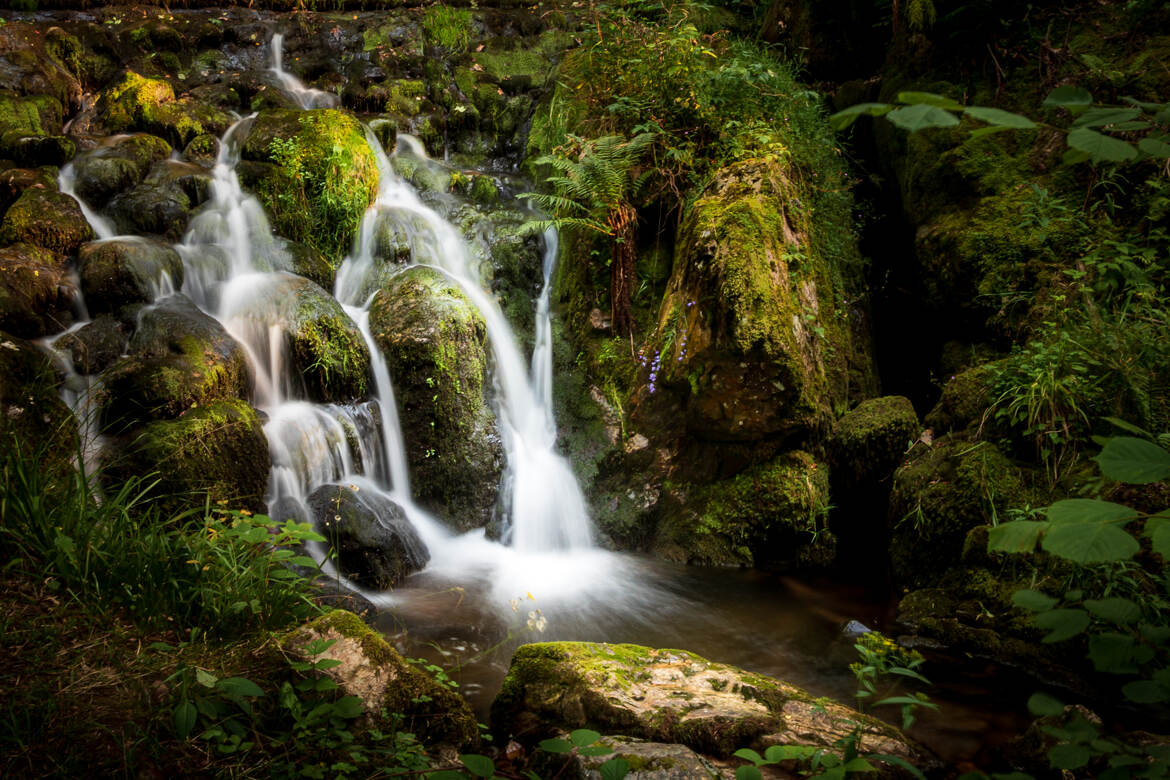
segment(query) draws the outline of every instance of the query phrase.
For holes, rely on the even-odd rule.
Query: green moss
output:
[[[74,254],[82,244],[95,238],[95,234],[83,215],[77,202],[69,196],[48,188],[30,187],[9,207],[0,224],[0,244],[11,244],[23,242],[40,246],[65,255]]]
[[[232,118],[215,107],[187,99],[177,101],[172,86],[164,80],[148,78],[129,70],[118,82],[103,92],[98,102],[98,110],[107,129],[112,133],[133,130],[140,130],[165,137],[174,147],[182,148],[197,136],[207,133],[219,135],[230,125]]]
[[[368,348],[361,334],[339,306],[326,294],[314,286],[302,285],[295,289],[295,311],[291,333],[293,359],[301,369],[310,397],[327,402],[341,402],[364,398],[368,394],[369,357]]]
[[[468,9],[437,4],[428,7],[424,13],[422,23],[425,40],[451,53],[458,54],[466,52],[470,44],[472,31],[472,12]]]
[[[832,441],[835,468],[845,469],[845,480],[850,483],[866,479],[887,479],[913,441],[918,438],[920,431],[918,418],[909,399],[897,395],[866,400],[838,421]]]

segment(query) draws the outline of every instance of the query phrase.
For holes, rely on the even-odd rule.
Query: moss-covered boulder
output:
[[[285,636],[280,643],[285,650],[309,662],[328,658],[342,662],[324,672],[340,686],[343,694],[359,696],[370,718],[379,718],[382,712],[402,714],[403,721],[395,725],[400,729],[414,734],[426,744],[445,743],[458,748],[475,747],[479,742],[479,732],[476,718],[466,701],[454,689],[440,683],[397,653],[382,636],[367,626],[355,614],[342,610],[334,610]],[[311,645],[319,645],[322,640],[333,643],[325,651],[310,656],[306,649]]]
[[[371,303],[370,324],[375,340],[387,361],[399,406],[415,500],[458,530],[484,526],[490,519],[503,462],[501,446],[490,409],[485,399],[487,363],[486,328],[482,317],[454,283],[437,270],[419,267],[405,270],[387,282]]]
[[[101,315],[78,329],[65,334],[53,343],[55,349],[69,356],[75,370],[81,374],[98,374],[118,360],[126,351],[129,340],[129,336],[126,325],[117,319],[107,315]]]
[[[39,246],[64,255],[74,254],[80,245],[96,237],[75,199],[52,188],[32,186],[24,190],[16,201],[9,207],[0,226],[0,244],[12,244],[22,242]]]
[[[25,190],[31,187],[38,187],[50,189],[57,189],[57,183],[58,169],[54,166],[45,166],[37,168],[6,168],[0,171],[0,214],[15,202]]]
[[[206,134],[221,135],[234,121],[231,115],[207,103],[191,98],[177,99],[173,88],[166,80],[145,77],[133,71],[127,71],[122,77],[102,92],[96,104],[100,120],[110,134],[137,130],[160,136],[177,148],[183,148],[196,137]]]
[[[907,463],[896,472],[890,500],[890,546],[893,575],[901,582],[921,586],[935,583],[946,570],[960,559],[966,534],[974,527],[992,522],[999,512],[1024,503],[1025,491],[1019,470],[991,443],[944,438],[929,446],[920,443],[912,451]]]
[[[621,759],[628,765],[627,780],[717,780],[724,777],[712,762],[684,745],[655,742],[626,737],[602,737],[597,744],[613,751],[599,756],[536,753],[533,769],[542,777],[559,775],[567,780],[604,780],[600,766],[611,759]]]
[[[294,377],[312,399],[325,402],[341,402],[364,398],[369,390],[370,361],[368,348],[360,331],[336,300],[309,279],[288,273],[249,276],[245,285],[238,281],[226,291],[221,306],[221,315],[229,320],[234,332],[256,331],[260,337],[273,325],[280,327],[288,344]]]
[[[830,701],[819,699],[788,683],[704,659],[685,650],[655,649],[635,645],[576,642],[558,642],[524,645],[515,652],[506,678],[492,706],[492,723],[497,740],[518,739],[529,744],[569,729],[588,728],[607,734],[682,744],[704,753],[728,758],[738,748],[751,747],[761,750],[773,744],[807,745],[830,748],[859,724],[861,728],[861,751],[896,755],[920,767],[928,763],[928,755],[896,729],[876,719]]]
[[[72,140],[60,134],[63,120],[63,110],[60,101],[48,95],[38,95],[22,97],[0,94],[0,157],[14,160],[21,164],[33,166],[48,165],[63,165],[75,155],[76,147]]]
[[[327,258],[319,251],[313,247],[306,244],[285,240],[277,240],[281,250],[288,256],[289,266],[293,272],[310,280],[326,291],[333,291],[336,273],[334,268]]]
[[[144,308],[138,320],[138,327],[130,341],[129,355],[103,372],[103,424],[120,430],[128,424],[157,419],[174,419],[189,409],[206,406],[214,401],[246,397],[250,386],[249,370],[244,350],[216,321],[202,312],[183,295],[165,298],[160,304]]]
[[[79,294],[67,267],[63,256],[42,247],[21,243],[0,248],[0,328],[18,336],[33,339],[60,332],[73,323],[73,309]]]
[[[280,235],[316,247],[337,264],[348,252],[363,214],[375,197],[378,184],[377,165],[360,123],[349,113],[332,109],[301,111],[276,109],[263,111],[256,119],[242,148],[242,158],[247,161],[271,164],[264,168],[253,168],[263,176],[251,183]]]
[[[321,486],[309,496],[308,501],[318,531],[323,534],[336,557],[337,566],[348,579],[361,586],[381,590],[392,588],[409,574],[422,569],[429,560],[429,553],[400,506],[380,492],[370,490],[360,491],[357,485],[338,484]]]
[[[736,565],[789,570],[829,564],[834,557],[835,541],[827,528],[829,501],[829,469],[806,452],[794,451],[749,469],[730,479],[684,491],[663,507],[653,545],[654,554],[667,559],[706,565]]]
[[[226,502],[229,507],[263,513],[270,467],[268,443],[258,416],[247,402],[237,399],[228,399],[192,406],[174,419],[157,420],[121,434],[104,455],[107,477],[116,482],[134,476],[153,475],[159,481],[154,493],[169,511],[203,506],[205,501]]]
[[[788,160],[772,156],[741,162],[721,170],[684,217],[668,289],[662,301],[652,347],[662,363],[657,381],[686,396],[686,427],[693,435],[721,440],[746,440],[820,430],[827,426],[834,408],[846,401],[851,391],[864,390],[874,384],[870,355],[851,328],[846,277],[855,272],[856,248],[839,256],[828,254],[814,238],[817,231],[848,228],[814,224],[809,214],[799,206],[800,193]]]
[[[957,431],[962,431],[972,427],[979,428],[994,422],[989,413],[995,401],[995,385],[997,374],[994,364],[989,363],[969,368],[951,377],[944,385],[939,401],[926,417],[926,423],[934,429],[937,435]]]
[[[90,315],[113,314],[127,318],[127,308],[151,302],[164,290],[178,290],[183,284],[183,262],[177,251],[168,244],[141,238],[128,237],[93,242],[83,245],[78,252],[81,287]]]
[[[122,233],[151,234],[162,236],[172,241],[178,241],[186,231],[191,210],[203,203],[210,197],[212,179],[203,168],[192,164],[169,160],[162,160],[154,165],[149,174],[137,185],[113,198],[106,209]]]
[[[901,461],[903,456],[921,432],[917,415],[910,400],[902,396],[886,396],[865,401],[844,415],[837,423],[830,443],[834,468],[834,477],[838,484],[846,485],[887,480]]]
[[[108,143],[81,155],[74,161],[75,185],[76,194],[88,205],[98,208],[104,207],[114,196],[136,185],[142,181],[155,163],[167,158],[171,152],[171,145],[161,138],[143,133],[137,133],[113,139]]]
[[[42,474],[53,477],[61,477],[71,469],[71,458],[76,452],[76,424],[71,413],[56,393],[59,379],[46,353],[31,342],[0,331],[0,445],[6,449],[16,447],[29,456],[43,448]]]

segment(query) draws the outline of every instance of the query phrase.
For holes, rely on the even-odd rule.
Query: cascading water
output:
[[[273,64],[271,71],[277,80],[279,86],[296,101],[300,108],[305,109],[331,108],[336,106],[338,101],[337,96],[324,91],[307,87],[294,76],[283,69],[283,34],[277,32],[273,37],[271,43],[273,55]]]

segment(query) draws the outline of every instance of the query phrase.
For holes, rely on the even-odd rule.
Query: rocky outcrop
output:
[[[486,327],[480,314],[460,290],[439,271],[420,267],[405,270],[387,282],[371,303],[370,326],[393,378],[416,501],[459,530],[484,526],[490,519],[503,462],[502,450],[491,411],[485,399],[487,372]]]
[[[206,134],[220,135],[234,122],[231,116],[214,106],[190,97],[176,98],[174,89],[166,79],[146,78],[131,69],[101,93],[97,106],[100,121],[108,134],[129,131],[140,131],[163,137],[174,147],[183,148],[196,137]]]
[[[860,751],[894,755],[922,767],[930,761],[927,753],[891,726],[847,707],[819,699],[787,683],[710,661],[683,650],[653,649],[635,645],[558,642],[526,645],[517,650],[501,690],[492,706],[492,724],[498,739],[515,738],[528,744],[567,730],[586,727],[607,734],[685,745],[699,752],[727,758],[739,748],[786,744],[833,748],[836,741],[859,727],[861,731]]]

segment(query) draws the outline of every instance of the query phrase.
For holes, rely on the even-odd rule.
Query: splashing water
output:
[[[272,39],[273,65],[270,69],[277,81],[279,87],[284,91],[304,110],[326,108],[334,108],[338,103],[337,96],[322,90],[307,87],[297,78],[283,69],[283,34],[277,32]]]

